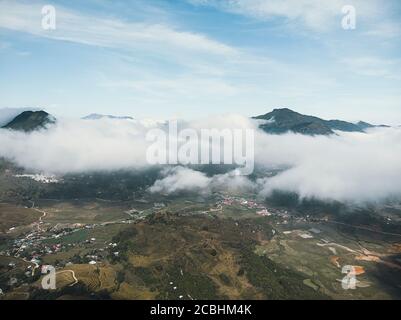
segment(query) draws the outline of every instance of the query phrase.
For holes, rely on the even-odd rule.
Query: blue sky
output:
[[[341,118],[353,121],[361,119],[377,123],[401,124],[401,3],[396,0],[329,0],[324,2],[316,0],[163,0],[113,1],[109,0],[65,1],[22,1],[0,0],[0,108],[13,107],[40,107],[57,116],[75,117],[93,113],[128,115],[138,118],[192,118],[214,114],[235,113],[251,116],[265,113],[276,107],[288,107],[301,112],[329,118]],[[46,3],[56,7],[56,30],[43,30],[41,9]],[[344,30],[341,26],[343,15],[341,9],[345,4],[354,6],[356,11],[356,30]]]

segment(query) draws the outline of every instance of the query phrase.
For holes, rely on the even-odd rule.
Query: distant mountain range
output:
[[[280,109],[274,109],[273,111],[266,114],[255,117],[253,119],[266,120],[264,124],[259,125],[265,132],[273,134],[280,134],[288,132],[293,132],[308,135],[326,135],[335,134],[334,130],[349,132],[364,132],[366,129],[376,127],[387,127],[382,125],[378,126],[364,122],[352,123],[340,120],[324,120],[320,118],[312,116],[300,114],[287,108]]]
[[[377,127],[388,127],[383,125],[374,125],[364,122],[352,123],[340,120],[324,120],[320,118],[312,116],[300,114],[287,108],[276,109],[266,114],[254,117],[252,119],[265,120],[260,126],[261,129],[270,134],[282,134],[288,132],[293,132],[308,135],[328,135],[335,134],[335,131],[356,132],[363,132],[367,129]],[[55,123],[56,119],[45,111],[24,111],[14,118],[13,120],[3,127],[4,128],[28,132],[43,128],[50,124]],[[123,116],[118,116],[95,114],[91,114],[81,119],[90,120],[108,119],[129,120],[133,120],[133,117]]]
[[[129,116],[121,116],[105,115],[93,113],[94,114],[91,114],[82,118],[82,119],[87,120],[92,120],[107,119],[124,120],[133,120],[133,118]]]
[[[36,130],[44,128],[48,125],[56,122],[56,118],[46,112],[42,110],[40,111],[25,111],[19,114],[15,117],[9,122],[1,128],[10,129],[20,131],[30,132]],[[90,120],[110,119],[123,120],[133,120],[133,117],[123,116],[119,116],[96,114],[91,114],[81,119]]]
[[[24,111],[17,116],[10,122],[1,128],[11,129],[13,130],[29,132],[43,128],[45,128],[49,124],[55,123],[56,119],[45,111]]]

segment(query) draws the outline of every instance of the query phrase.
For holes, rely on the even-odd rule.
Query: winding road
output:
[[[69,272],[67,273],[71,273],[74,280],[74,283],[73,283],[68,286],[73,286],[78,283],[78,279],[75,274],[75,271],[68,269],[69,270],[64,270],[56,272],[56,276],[58,274]]]

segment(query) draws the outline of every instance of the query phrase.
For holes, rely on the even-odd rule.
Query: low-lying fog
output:
[[[181,128],[193,128],[199,130],[203,128],[232,129],[238,128],[255,130],[255,166],[259,172],[279,167],[288,168],[274,177],[259,176],[252,180],[245,176],[238,176],[233,172],[212,176],[181,166],[163,169],[163,177],[150,188],[151,192],[175,193],[183,190],[204,193],[223,188],[251,190],[266,197],[274,190],[278,190],[298,193],[302,197],[314,197],[323,200],[333,200],[357,202],[380,201],[388,198],[401,196],[401,128],[374,128],[365,133],[350,133],[340,132],[331,136],[308,136],[290,133],[282,135],[269,135],[258,129],[258,122],[238,115],[223,115],[223,116],[180,123]],[[163,124],[149,121],[100,119],[92,121],[88,120],[58,120],[57,124],[46,129],[30,133],[25,133],[0,129],[0,156],[15,161],[18,165],[30,170],[59,174],[93,171],[128,169],[146,169],[151,166],[146,159],[146,151],[151,143],[145,139],[149,129],[157,127],[165,129]]]

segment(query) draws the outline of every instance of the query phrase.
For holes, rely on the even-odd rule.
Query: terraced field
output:
[[[38,220],[40,216],[40,213],[34,210],[27,208],[22,205],[16,205],[8,203],[0,203],[0,233],[6,233],[10,228],[14,228],[27,225],[32,223]]]
[[[61,201],[47,200],[37,201],[35,205],[38,210],[46,213],[39,226],[34,224],[34,240],[25,240],[28,246],[25,253],[46,250],[40,255],[41,263],[57,266],[57,290],[48,292],[40,288],[41,275],[37,272],[33,278],[27,278],[24,274],[31,263],[22,256],[14,259],[18,263],[9,269],[7,260],[3,261],[4,285],[12,277],[18,278],[17,284],[8,288],[5,299],[230,299],[391,299],[400,297],[401,268],[398,259],[401,252],[399,238],[361,229],[350,229],[340,225],[327,223],[323,220],[308,221],[303,216],[291,216],[285,211],[262,211],[247,204],[232,203],[225,205],[215,199],[200,202],[195,198],[163,198],[163,205],[154,205],[153,201],[106,201],[99,199]],[[353,290],[343,290],[341,282],[343,278],[342,267],[348,265],[355,266],[357,272],[357,288]],[[38,219],[38,212],[30,209],[21,210],[24,214],[31,213]],[[10,236],[20,237],[19,232]]]

